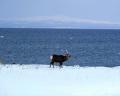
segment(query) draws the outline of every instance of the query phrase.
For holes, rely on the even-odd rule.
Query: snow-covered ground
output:
[[[5,65],[0,65],[0,96],[120,96],[120,67],[109,68],[105,67],[70,67],[64,66],[64,68],[54,67],[56,68],[49,68],[49,66],[47,65]]]

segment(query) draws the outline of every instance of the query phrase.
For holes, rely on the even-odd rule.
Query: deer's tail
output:
[[[50,56],[51,61],[53,58],[53,56]]]

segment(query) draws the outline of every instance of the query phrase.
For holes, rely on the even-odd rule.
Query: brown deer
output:
[[[62,55],[58,55],[54,54],[51,56],[50,57],[51,61],[50,64],[50,68],[52,64],[53,68],[54,68],[54,63],[59,63],[59,67],[62,68],[63,62],[67,61],[71,56],[67,51]]]

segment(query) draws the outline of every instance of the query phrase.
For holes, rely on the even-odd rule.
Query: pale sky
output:
[[[0,19],[13,19],[28,18],[32,18],[33,20],[37,18],[42,16],[43,17],[63,17],[76,18],[82,20],[82,19],[91,20],[102,21],[114,23],[120,23],[120,0],[0,0]]]

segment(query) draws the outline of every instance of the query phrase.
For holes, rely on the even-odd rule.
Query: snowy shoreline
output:
[[[61,69],[57,66],[54,68],[49,68],[49,65],[22,65],[16,64],[18,65],[0,65],[0,96],[120,96],[120,67],[115,67],[111,68],[107,67],[77,67],[79,66],[73,67],[69,66],[65,66],[62,68]]]

